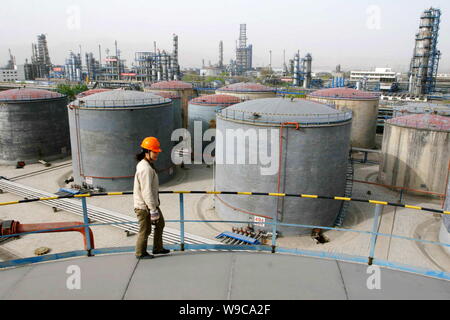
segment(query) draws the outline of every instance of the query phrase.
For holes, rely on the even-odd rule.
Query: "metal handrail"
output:
[[[180,220],[167,220],[166,223],[180,223],[180,244],[170,245],[171,249],[183,251],[188,250],[221,250],[270,251],[274,253],[287,253],[349,261],[388,267],[438,278],[450,281],[450,272],[422,269],[382,260],[375,257],[375,250],[378,237],[389,237],[448,247],[450,244],[377,232],[379,224],[378,220],[381,206],[392,206],[450,214],[450,211],[437,210],[373,200],[367,200],[336,197],[327,197],[315,195],[298,195],[267,193],[220,192],[194,191],[164,191],[160,194],[179,194],[180,202]],[[272,245],[244,246],[217,245],[205,244],[186,244],[184,227],[185,223],[213,223],[256,224],[260,222],[238,221],[186,220],[184,214],[184,194],[232,194],[242,196],[254,196],[291,197],[295,196],[307,199],[319,200],[324,199],[331,200],[367,202],[376,205],[373,229],[369,231],[296,224],[289,224],[278,221],[276,217],[270,222],[264,223],[272,228]],[[364,234],[371,236],[370,252],[367,257],[318,251],[311,252],[306,250],[281,248],[277,246],[277,230],[279,226],[313,229],[331,230]],[[88,238],[87,250],[22,259],[12,261],[0,262],[0,269],[42,262],[82,256],[83,254],[88,256],[115,253],[133,252],[135,247],[92,249],[92,239]],[[108,196],[130,194],[130,192],[76,195],[72,198],[81,198],[83,209],[84,224],[78,227],[90,228],[96,226],[105,226],[133,224],[137,222],[117,222],[97,224],[89,224],[89,215],[86,204],[87,198],[94,196]],[[21,200],[7,203],[0,203],[2,205],[51,200],[60,197]],[[54,231],[60,229],[51,229],[20,234],[23,235]],[[11,238],[19,235],[7,235],[0,238]]]
[[[261,112],[256,112],[257,115],[261,117],[267,115],[274,118],[277,117],[283,117],[288,116],[293,121],[308,125],[321,124],[328,124],[348,121],[353,118],[353,113],[350,111],[346,111],[333,114],[268,114]],[[275,119],[268,121],[267,119],[255,118],[255,112],[239,110],[235,110],[223,109],[218,112],[217,115],[225,119],[233,120],[248,121],[255,123],[267,123],[280,124],[280,120],[275,120]],[[310,122],[313,118],[314,122]]]
[[[393,122],[387,122],[388,124],[393,125],[403,126],[403,127],[420,129],[437,130],[450,131],[450,119],[447,124],[443,123],[436,123],[428,122],[421,120],[402,119],[402,117],[394,118],[395,119],[391,121]]]
[[[57,99],[66,98],[66,96],[65,95],[57,94],[56,93],[51,95],[49,94],[39,94],[39,96],[27,95],[22,95],[18,96],[15,98],[0,98],[0,102],[8,102],[6,103],[25,101],[33,101]]]
[[[180,244],[173,245],[169,248],[181,251],[190,250],[219,250],[270,251],[274,253],[289,253],[348,261],[354,261],[393,268],[439,278],[450,281],[450,273],[441,271],[421,269],[382,260],[375,257],[375,251],[378,237],[388,237],[419,242],[429,244],[439,245],[445,247],[450,247],[450,244],[376,232],[378,231],[380,208],[388,205],[397,206],[419,210],[424,210],[424,208],[371,200],[365,200],[367,203],[376,204],[374,220],[374,225],[372,231],[359,230],[307,225],[282,223],[275,218],[272,222],[266,222],[266,225],[272,226],[272,246],[243,246],[191,244],[184,243],[184,223],[213,223],[256,224],[260,222],[237,221],[186,220],[184,216],[184,194],[222,194],[226,192],[184,191],[167,191],[160,194],[179,194],[180,202],[180,220],[167,220],[166,223],[180,223]],[[279,226],[313,229],[331,230],[364,234],[371,236],[370,254],[366,257],[317,251],[312,252],[299,249],[289,249],[277,247],[277,230]],[[68,253],[21,259],[12,261],[0,262],[0,269],[47,261],[52,261],[82,255],[83,251],[68,252]],[[94,195],[87,194],[73,197],[81,198],[83,205],[84,225],[78,227],[87,228],[97,226],[106,226],[130,224],[136,224],[136,222],[118,222],[98,224],[90,224],[86,202],[87,198]],[[87,256],[122,252],[132,252],[135,247],[92,249],[88,238],[88,248],[84,251]],[[229,192],[225,194],[235,194],[241,196],[259,195],[263,196],[282,197],[295,196],[287,194],[245,193],[236,193]],[[332,199],[329,197],[321,197],[313,195],[301,195],[304,199]],[[130,194],[131,193],[112,193],[100,194],[97,196],[106,196]],[[21,234],[22,235],[39,233],[58,230],[59,229],[51,229]],[[336,197],[332,200],[348,201],[353,199]],[[14,237],[18,235],[0,236],[0,239]],[[50,198],[36,200],[41,201],[49,200]],[[450,214],[448,210],[440,213]],[[15,204],[20,202],[16,201],[8,204]],[[435,212],[440,210],[431,209],[430,211]],[[359,199],[354,201],[363,201]]]
[[[132,107],[141,107],[158,105],[170,103],[171,99],[162,98],[162,97],[160,98],[136,99],[131,99],[121,100],[113,99],[93,100],[89,100],[85,101],[81,98],[76,102],[71,105],[75,107],[86,108],[117,108],[121,107],[125,108]]]

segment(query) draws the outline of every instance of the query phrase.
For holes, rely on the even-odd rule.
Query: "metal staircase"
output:
[[[345,193],[345,197],[350,198],[352,197],[353,191],[354,169],[353,159],[350,157],[348,164],[347,171],[346,182]],[[349,201],[343,201],[341,205],[341,208],[338,216],[336,220],[335,225],[337,227],[342,227],[343,224],[347,214],[350,203]]]

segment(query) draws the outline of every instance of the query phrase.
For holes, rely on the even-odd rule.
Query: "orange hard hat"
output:
[[[160,143],[158,139],[154,137],[147,137],[149,138],[145,138],[141,145],[142,148],[148,150],[158,153],[161,153],[162,151],[160,147]]]

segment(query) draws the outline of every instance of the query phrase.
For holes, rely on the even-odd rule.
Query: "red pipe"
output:
[[[4,221],[3,224],[0,224],[0,235],[12,235],[39,231],[45,231],[43,233],[75,232],[78,232],[82,234],[85,248],[85,250],[88,250],[87,242],[86,227],[75,227],[83,224],[84,223],[76,222],[67,222],[53,223],[31,224],[22,224],[17,221]],[[91,249],[95,249],[94,238],[92,230],[88,227],[91,243]],[[44,230],[50,230],[52,229],[59,229],[61,230],[48,231]]]

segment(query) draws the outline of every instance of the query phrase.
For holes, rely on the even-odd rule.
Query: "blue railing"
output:
[[[272,227],[272,234],[271,245],[248,245],[242,246],[219,244],[185,244],[185,223],[213,223],[255,225],[261,222],[237,221],[202,220],[185,220],[185,193],[196,194],[202,193],[198,192],[179,192],[180,220],[166,220],[166,223],[178,223],[180,227],[180,243],[172,245],[165,245],[166,248],[177,251],[198,250],[233,251],[255,251],[277,253],[285,253],[311,257],[340,260],[379,266],[441,279],[450,280],[449,272],[416,267],[375,258],[375,251],[379,237],[387,237],[418,242],[426,244],[432,244],[450,248],[450,244],[433,241],[377,232],[382,208],[387,204],[375,204],[374,219],[372,231],[368,231],[320,226],[282,223],[275,218],[265,224]],[[277,247],[277,233],[279,227],[287,227],[313,229],[332,230],[342,232],[349,232],[370,235],[371,239],[368,256],[362,256],[331,252]],[[94,249],[88,232],[90,227],[127,225],[138,224],[138,222],[96,223],[89,223],[89,216],[86,197],[81,196],[84,224],[72,226],[78,228],[86,228],[87,248],[83,250],[40,256],[8,261],[0,262],[0,269],[20,266],[49,261],[53,261],[75,257],[134,252],[136,247],[101,248]],[[0,236],[0,240],[30,234],[35,234],[66,230],[69,227]],[[169,195],[169,192],[162,192]],[[16,203],[11,201],[11,205]],[[90,197],[95,195],[87,195]]]

